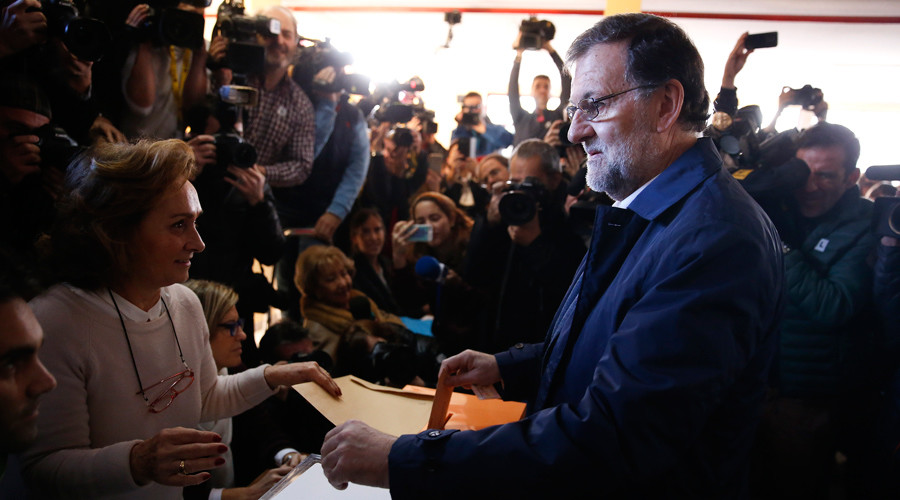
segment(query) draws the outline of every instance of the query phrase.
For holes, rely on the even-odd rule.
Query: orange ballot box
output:
[[[426,429],[440,426],[428,426],[433,406],[437,398],[436,412],[442,414],[441,397],[435,398],[435,389],[412,386],[396,389],[373,384],[349,375],[335,379],[342,392],[341,398],[334,398],[313,382],[295,385],[294,389],[306,399],[333,424],[339,425],[348,420],[359,420],[383,432],[393,435],[414,434]],[[451,392],[446,411],[449,418],[439,418],[446,422],[445,429],[473,430],[519,420],[524,415],[525,403],[507,402],[496,399],[479,400],[476,396],[455,392]]]

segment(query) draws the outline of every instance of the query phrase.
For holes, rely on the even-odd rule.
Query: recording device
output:
[[[370,110],[372,116],[377,122],[406,123],[416,116],[417,110],[425,109],[416,95],[426,89],[421,77],[415,76],[404,82],[394,82],[377,85],[372,95],[372,101],[374,105]]]
[[[316,362],[324,369],[329,372],[333,369],[334,363],[330,355],[323,351],[319,350],[315,350],[308,353],[304,353],[298,352],[293,354],[288,360],[289,363],[306,362]]]
[[[520,29],[520,36],[514,49],[535,50],[540,50],[546,42],[553,40],[555,33],[555,26],[549,20],[539,20],[533,16],[521,22]]]
[[[258,105],[259,91],[253,87],[238,85],[225,85],[219,88],[219,96],[222,102],[232,105],[252,107]]]
[[[797,90],[787,86],[782,89],[783,94],[788,94],[787,105],[798,105],[807,110],[811,110],[823,100],[823,93],[821,89],[812,87],[808,84]]]
[[[480,113],[464,112],[461,117],[460,124],[464,126],[477,126],[480,122]]]
[[[387,132],[386,137],[392,140],[397,147],[411,147],[414,142],[412,131],[404,126],[396,125]]]
[[[536,177],[526,177],[522,182],[518,183],[511,181],[507,181],[502,197],[499,202],[498,208],[503,222],[508,225],[522,225],[533,219],[537,213],[539,207],[549,200],[550,194],[546,187]]]
[[[219,133],[214,135],[215,140],[217,167],[222,170],[226,169],[228,165],[233,165],[239,168],[247,169],[251,167],[256,163],[258,155],[256,149],[236,133]]]
[[[415,271],[417,275],[427,280],[435,282],[442,285],[446,280],[448,269],[445,265],[432,256],[423,256],[417,260],[415,267]]]
[[[900,238],[900,197],[880,197],[875,200],[875,206],[872,227],[874,233],[879,236],[887,236],[895,238]],[[867,169],[865,173],[866,177],[872,180],[890,181],[895,180],[900,180],[900,165],[882,165],[878,166],[872,166]]]
[[[136,28],[128,26],[125,28],[131,31],[137,41],[150,41],[157,46],[166,46],[173,45],[179,47],[191,49],[199,49],[204,43],[203,35],[204,25],[204,20],[202,15],[195,12],[191,12],[175,8],[164,8],[157,10],[151,7],[150,14],[144,22]]]
[[[37,136],[39,140],[36,145],[40,148],[40,168],[52,167],[65,172],[68,165],[75,156],[86,149],[80,145],[67,134],[65,130],[52,124],[47,124],[29,133]]]
[[[313,45],[300,47],[293,72],[293,79],[305,89],[309,83],[313,89],[328,93],[339,92],[364,96],[370,95],[370,79],[364,75],[344,72],[344,67],[353,63],[352,54],[338,51],[327,37],[324,41],[301,37],[302,41],[313,42]],[[313,80],[313,76],[326,67],[333,67],[337,73],[333,83],[321,83]]]
[[[376,380],[388,381],[395,386],[403,386],[412,381],[416,376],[417,357],[414,349],[407,345],[382,341],[375,344],[369,356],[374,370],[373,374]]]
[[[750,50],[761,48],[775,47],[778,43],[778,32],[767,32],[763,33],[751,34],[745,38],[744,45],[745,49]]]
[[[431,225],[423,224],[415,224],[413,226],[414,230],[407,239],[410,242],[431,242],[433,239],[433,228]]]
[[[422,108],[415,108],[414,113],[415,117],[417,117],[422,125],[422,134],[436,134],[438,130],[438,125],[435,121],[435,113],[433,110],[429,110]]]
[[[368,298],[364,296],[354,296],[349,301],[349,309],[354,320],[371,320],[376,318],[371,309],[371,304]]]
[[[217,11],[217,21],[212,33],[219,34],[228,39],[228,46],[224,60],[220,66],[231,69],[234,73],[242,75],[263,73],[265,66],[265,47],[258,42],[257,35],[265,37],[277,37],[281,31],[280,21],[264,16],[249,17],[244,15],[244,7],[243,0],[223,0]]]
[[[83,61],[99,61],[103,56],[112,39],[106,26],[102,21],[92,18],[82,17],[74,3],[68,0],[41,0],[41,8],[28,8],[27,12],[42,11],[47,20],[48,35],[52,37],[59,37],[68,50],[79,59]]]

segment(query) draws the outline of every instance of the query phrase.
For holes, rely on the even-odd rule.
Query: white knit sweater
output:
[[[130,451],[135,442],[153,437],[162,429],[176,427],[198,428],[198,423],[233,416],[259,403],[273,393],[263,377],[264,366],[233,375],[218,376],[209,345],[209,332],[199,301],[192,291],[181,285],[173,285],[163,290],[187,365],[196,373],[194,383],[174,400],[171,406],[159,414],[150,413],[141,395],[125,336],[115,309],[96,300],[89,300],[65,285],[58,285],[29,303],[43,328],[45,340],[39,356],[58,382],[58,387],[42,398],[38,422],[38,439],[23,455],[25,483],[41,497],[66,498],[107,498],[152,499],[181,498],[181,488],[164,486],[156,483],[141,487],[134,483],[129,464]],[[125,321],[141,382],[146,387],[183,370],[169,317],[164,315],[146,322]],[[161,390],[154,387],[146,396],[152,400]]]

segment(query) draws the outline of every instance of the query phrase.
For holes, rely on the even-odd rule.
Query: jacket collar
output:
[[[694,145],[660,173],[628,207],[644,219],[653,220],[683,198],[709,177],[721,169],[722,161],[711,138],[705,137],[698,139]]]

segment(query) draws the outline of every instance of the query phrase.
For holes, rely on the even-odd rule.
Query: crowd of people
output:
[[[858,140],[850,129],[827,121],[825,100],[800,104],[816,113],[820,122],[806,130],[774,131],[750,105],[739,109],[735,81],[751,54],[741,35],[729,56],[712,112],[699,53],[682,29],[660,17],[639,14],[608,17],[576,39],[564,60],[546,40],[532,50],[547,51],[561,73],[560,106],[549,110],[550,78],[540,74],[532,79],[533,112],[520,105],[519,70],[524,49],[517,50],[508,84],[513,131],[489,121],[479,92],[465,93],[449,146],[438,144],[426,110],[387,98],[371,103],[346,85],[345,63],[325,44],[302,48],[295,13],[277,5],[262,10],[244,40],[228,25],[245,14],[226,0],[210,41],[202,40],[204,1],[158,4],[74,2],[71,17],[97,17],[110,37],[101,58],[51,26],[55,4],[33,0],[0,1],[0,228],[4,233],[0,313],[7,324],[0,339],[1,496],[145,498],[258,498],[309,453],[323,453],[326,476],[338,488],[350,481],[390,488],[395,498],[456,497],[475,485],[500,496],[583,491],[577,477],[593,477],[613,497],[825,498],[840,456],[846,463],[848,497],[886,498],[900,490],[900,368],[898,234],[881,232],[870,196],[891,196],[893,185],[860,178]],[[341,392],[333,377],[351,374],[378,384],[435,386],[441,370],[455,387],[494,386],[503,397],[529,402],[522,421],[478,432],[433,431],[414,436],[386,436],[356,421],[334,428],[289,386],[314,381],[335,397]],[[254,314],[274,309],[283,317],[256,341]],[[169,38],[146,26],[175,20],[189,36]],[[430,331],[414,333],[406,319],[430,319]],[[512,473],[525,478],[513,485],[498,478]],[[779,108],[798,103],[783,93]],[[269,278],[255,264],[275,267]]]

